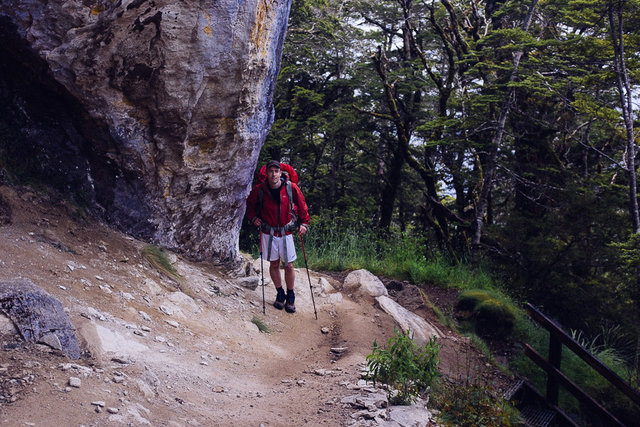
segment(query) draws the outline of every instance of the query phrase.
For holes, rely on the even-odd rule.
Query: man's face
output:
[[[275,166],[273,166],[268,169],[267,174],[268,182],[270,187],[276,189],[274,188],[278,188],[281,184],[280,179],[282,173],[281,169]]]

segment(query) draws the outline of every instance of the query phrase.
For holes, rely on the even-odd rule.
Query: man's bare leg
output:
[[[286,282],[287,291],[293,290],[294,289],[295,277],[295,272],[293,267],[293,263],[289,263],[285,266],[284,270],[285,284]]]
[[[280,288],[282,285],[282,281],[279,269],[280,260],[275,260],[277,261],[270,261],[269,271],[271,279],[274,284],[276,288]]]

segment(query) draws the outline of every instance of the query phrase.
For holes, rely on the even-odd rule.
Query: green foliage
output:
[[[265,333],[271,333],[271,329],[269,327],[263,320],[258,317],[254,315],[251,321],[251,322],[257,326],[260,332]]]
[[[437,387],[433,397],[433,402],[440,412],[437,420],[447,426],[462,426],[466,427],[481,426],[511,426],[522,425],[518,410],[513,407],[511,403],[496,395],[487,387],[477,384],[454,384],[443,382]]]
[[[476,324],[476,329],[481,335],[499,338],[505,338],[511,335],[514,327],[515,319],[515,311],[513,307],[503,302],[496,299],[489,299],[480,303],[476,308],[474,317]]]
[[[468,311],[471,313],[470,318],[474,324],[476,333],[482,336],[503,339],[508,337],[512,334],[516,321],[516,309],[510,301],[505,297],[494,291],[490,291],[473,289],[462,292],[459,296],[456,306],[457,310]]]
[[[439,375],[438,369],[439,361],[439,347],[436,342],[436,338],[432,337],[424,346],[420,347],[413,340],[410,331],[403,332],[396,329],[395,335],[390,338],[386,346],[381,349],[374,340],[372,353],[367,356],[368,374],[367,378],[375,383],[380,382],[388,385],[389,400],[394,403],[404,405],[413,403],[419,395],[427,391],[428,387],[434,382]],[[392,394],[396,391],[396,395]]]
[[[143,247],[141,252],[143,257],[160,272],[177,281],[180,283],[182,277],[173,266],[168,258],[166,253],[163,249],[153,245],[147,245]]]
[[[450,263],[442,254],[435,253],[428,257],[425,255],[426,245],[423,239],[406,234],[393,234],[383,237],[362,222],[342,224],[334,219],[313,217],[311,231],[304,238],[309,267],[316,270],[329,270],[344,271],[364,268],[375,274],[401,279],[408,279],[417,284],[432,284],[443,287],[451,287],[461,289],[493,289],[496,285],[490,275],[481,269],[476,269],[465,263]],[[304,266],[304,260],[299,257],[295,264],[299,267]]]
[[[461,310],[465,310],[472,311],[476,309],[478,305],[489,299],[495,298],[488,291],[484,290],[475,289],[471,289],[463,292],[459,295],[457,300],[456,309]]]

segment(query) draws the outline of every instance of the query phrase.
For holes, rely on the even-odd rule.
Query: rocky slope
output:
[[[0,226],[0,282],[22,278],[31,280],[60,301],[75,327],[82,354],[80,359],[72,361],[47,345],[24,343],[4,316],[0,317],[0,425],[49,426],[54,419],[58,425],[152,425],[156,426],[219,425],[378,425],[407,425],[420,419],[420,426],[429,422],[426,409],[388,408],[383,392],[361,381],[361,369],[374,339],[383,344],[393,332],[396,321],[368,297],[358,292],[345,293],[341,280],[311,272],[319,320],[315,320],[305,271],[297,271],[297,313],[292,315],[275,309],[268,303],[276,296],[271,286],[266,286],[266,314],[262,314],[262,287],[251,289],[258,281],[259,261],[246,263],[245,268],[230,272],[208,263],[196,263],[170,253],[171,260],[181,278],[173,279],[157,270],[141,254],[145,244],[83,216],[77,208],[67,202],[23,188],[0,186],[1,206],[10,207],[10,223]],[[453,379],[471,364],[485,365],[463,340],[434,323],[428,309],[414,298],[412,306],[441,331],[442,371]],[[253,320],[258,318],[270,329],[269,333],[260,332]]]

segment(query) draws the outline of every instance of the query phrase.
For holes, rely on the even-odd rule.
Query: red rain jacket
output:
[[[280,188],[280,203],[272,197],[268,182],[265,181],[253,187],[247,200],[246,216],[252,222],[258,217],[259,191],[262,186],[263,194],[263,200],[260,218],[264,222],[273,227],[283,227],[292,220],[289,201],[284,180]],[[303,195],[298,186],[292,182],[291,186],[294,208],[300,224],[304,224],[308,226],[310,219],[308,208]],[[291,234],[290,231],[285,234]]]

